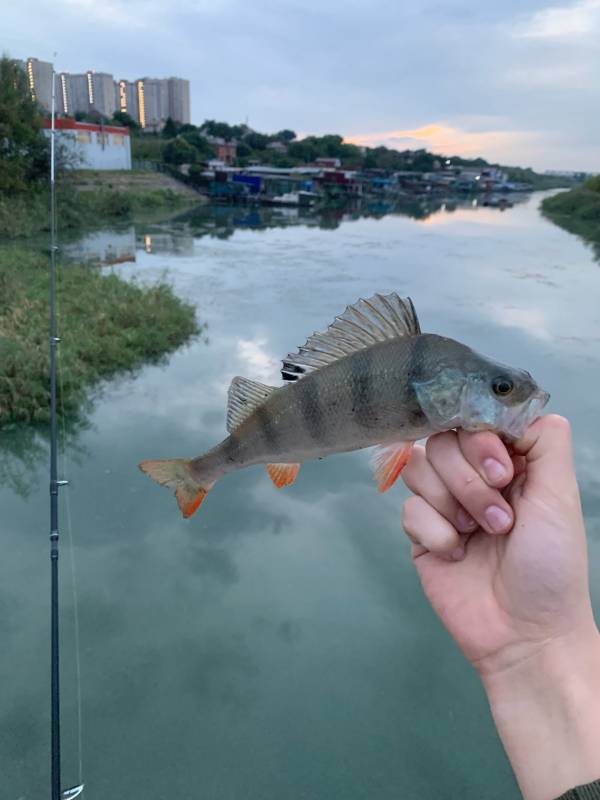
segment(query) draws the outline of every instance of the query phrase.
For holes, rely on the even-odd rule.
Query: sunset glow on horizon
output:
[[[421,148],[448,156],[481,157],[491,160],[510,159],[512,153],[531,147],[540,136],[536,133],[525,131],[502,131],[498,130],[474,132],[460,129],[443,122],[434,122],[412,129],[399,129],[377,133],[359,134],[346,136],[344,141],[350,144],[372,147],[383,146],[400,150]]]

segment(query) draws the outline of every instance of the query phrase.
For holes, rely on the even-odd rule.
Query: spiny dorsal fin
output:
[[[277,387],[272,387],[238,376],[232,380],[228,393],[228,399],[226,428],[229,433],[236,429],[269,395]]]
[[[421,333],[419,322],[411,298],[402,299],[395,292],[387,295],[376,294],[368,299],[360,299],[339,315],[324,333],[315,332],[296,353],[290,354],[283,360],[282,375],[284,380],[293,381],[314,370],[327,365],[354,352],[385,340],[405,336],[415,336]]]

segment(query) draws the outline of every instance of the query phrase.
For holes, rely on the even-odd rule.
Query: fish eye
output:
[[[506,396],[512,392],[514,385],[512,381],[506,378],[497,378],[492,382],[492,386],[494,393],[500,396]]]

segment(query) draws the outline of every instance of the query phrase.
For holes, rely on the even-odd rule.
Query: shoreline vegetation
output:
[[[115,223],[146,220],[158,214],[164,220],[165,214],[178,212],[202,203],[202,197],[193,192],[191,196],[169,188],[128,189],[116,190],[104,183],[89,190],[77,190],[77,184],[72,178],[67,181],[57,181],[57,204],[59,233],[81,231]],[[35,191],[11,196],[0,193],[0,239],[18,240],[49,231],[50,223],[50,194],[47,188],[40,188]]]
[[[587,180],[583,185],[547,198],[542,201],[541,208],[544,215],[553,222],[566,230],[579,236],[592,246],[596,257],[600,259],[600,176],[596,176]]]
[[[201,332],[193,306],[178,298],[164,279],[148,287],[83,265],[71,265],[58,271],[57,285],[59,330],[61,335],[60,354],[60,378],[58,388],[58,409],[64,408],[65,416],[75,416],[88,399],[90,390],[102,380],[120,373],[133,371],[146,363],[155,363]],[[0,250],[0,429],[10,423],[46,421],[49,417],[48,299],[49,291],[49,258],[16,246]]]

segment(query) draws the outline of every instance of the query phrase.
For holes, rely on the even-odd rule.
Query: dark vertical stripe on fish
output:
[[[325,438],[325,422],[323,410],[319,395],[317,383],[310,375],[297,383],[297,388],[302,416],[306,430],[314,441],[324,442]]]
[[[273,424],[270,413],[268,411],[264,406],[260,406],[255,410],[256,417],[259,423],[259,429],[261,431],[265,441],[270,447],[276,449],[279,441],[279,435],[276,428]]]
[[[376,390],[373,372],[373,353],[370,347],[355,354],[351,361],[352,377],[351,385],[352,399],[352,409],[355,421],[363,427],[372,427],[377,421],[373,411],[373,402],[375,398]]]

